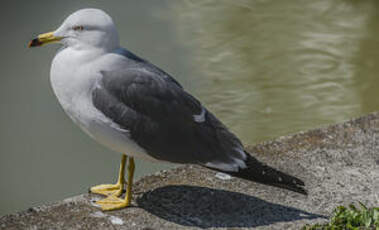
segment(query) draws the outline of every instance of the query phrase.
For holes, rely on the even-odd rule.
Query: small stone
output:
[[[230,175],[223,173],[220,172],[216,173],[215,177],[222,180],[230,180],[232,177]]]
[[[124,222],[121,218],[114,216],[110,216],[109,219],[110,220],[112,224],[117,225],[123,225],[124,223]]]
[[[106,217],[107,215],[100,211],[96,211],[98,212],[92,213],[89,215],[92,217],[101,218],[102,217]]]

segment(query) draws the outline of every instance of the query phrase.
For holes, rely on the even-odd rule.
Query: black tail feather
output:
[[[245,162],[248,168],[241,169],[237,172],[231,172],[221,171],[232,176],[264,184],[282,188],[303,194],[307,196],[307,192],[304,188],[305,185],[303,181],[295,177],[279,171],[271,167],[260,162],[248,153],[245,151],[247,158]]]

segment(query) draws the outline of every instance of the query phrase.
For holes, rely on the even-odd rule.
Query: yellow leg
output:
[[[103,184],[95,186],[90,188],[90,192],[103,195],[108,196],[112,195],[117,197],[122,195],[125,183],[125,175],[124,177],[125,172],[125,168],[127,157],[124,153],[122,157],[120,165],[118,180],[116,184]]]
[[[107,211],[119,209],[127,207],[130,205],[132,197],[132,188],[134,172],[135,166],[133,157],[129,157],[128,174],[128,178],[126,194],[124,199],[118,197],[114,195],[111,195],[104,199],[95,202],[101,206],[102,210]]]
[[[126,194],[125,199],[128,207],[130,205],[132,197],[132,189],[134,173],[135,167],[134,158],[130,157],[129,159],[128,176],[128,181]]]

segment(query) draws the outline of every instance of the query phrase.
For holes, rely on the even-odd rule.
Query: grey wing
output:
[[[198,100],[182,89],[179,84],[167,77],[163,77],[155,73],[139,68],[129,69],[119,72],[102,72],[103,77],[99,81],[93,92],[93,101],[96,108],[123,128],[129,130],[130,137],[153,157],[160,160],[178,163],[196,163],[216,168],[233,171],[244,165],[245,156],[241,142],[213,115],[204,108]]]

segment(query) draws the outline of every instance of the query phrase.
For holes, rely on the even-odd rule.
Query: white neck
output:
[[[54,92],[63,108],[68,110],[75,105],[75,101],[81,96],[88,96],[89,92],[95,81],[99,72],[96,65],[88,65],[89,63],[93,63],[100,57],[105,54],[104,51],[96,49],[86,50],[77,50],[71,47],[67,47],[57,53],[52,63],[50,75],[51,84]]]

